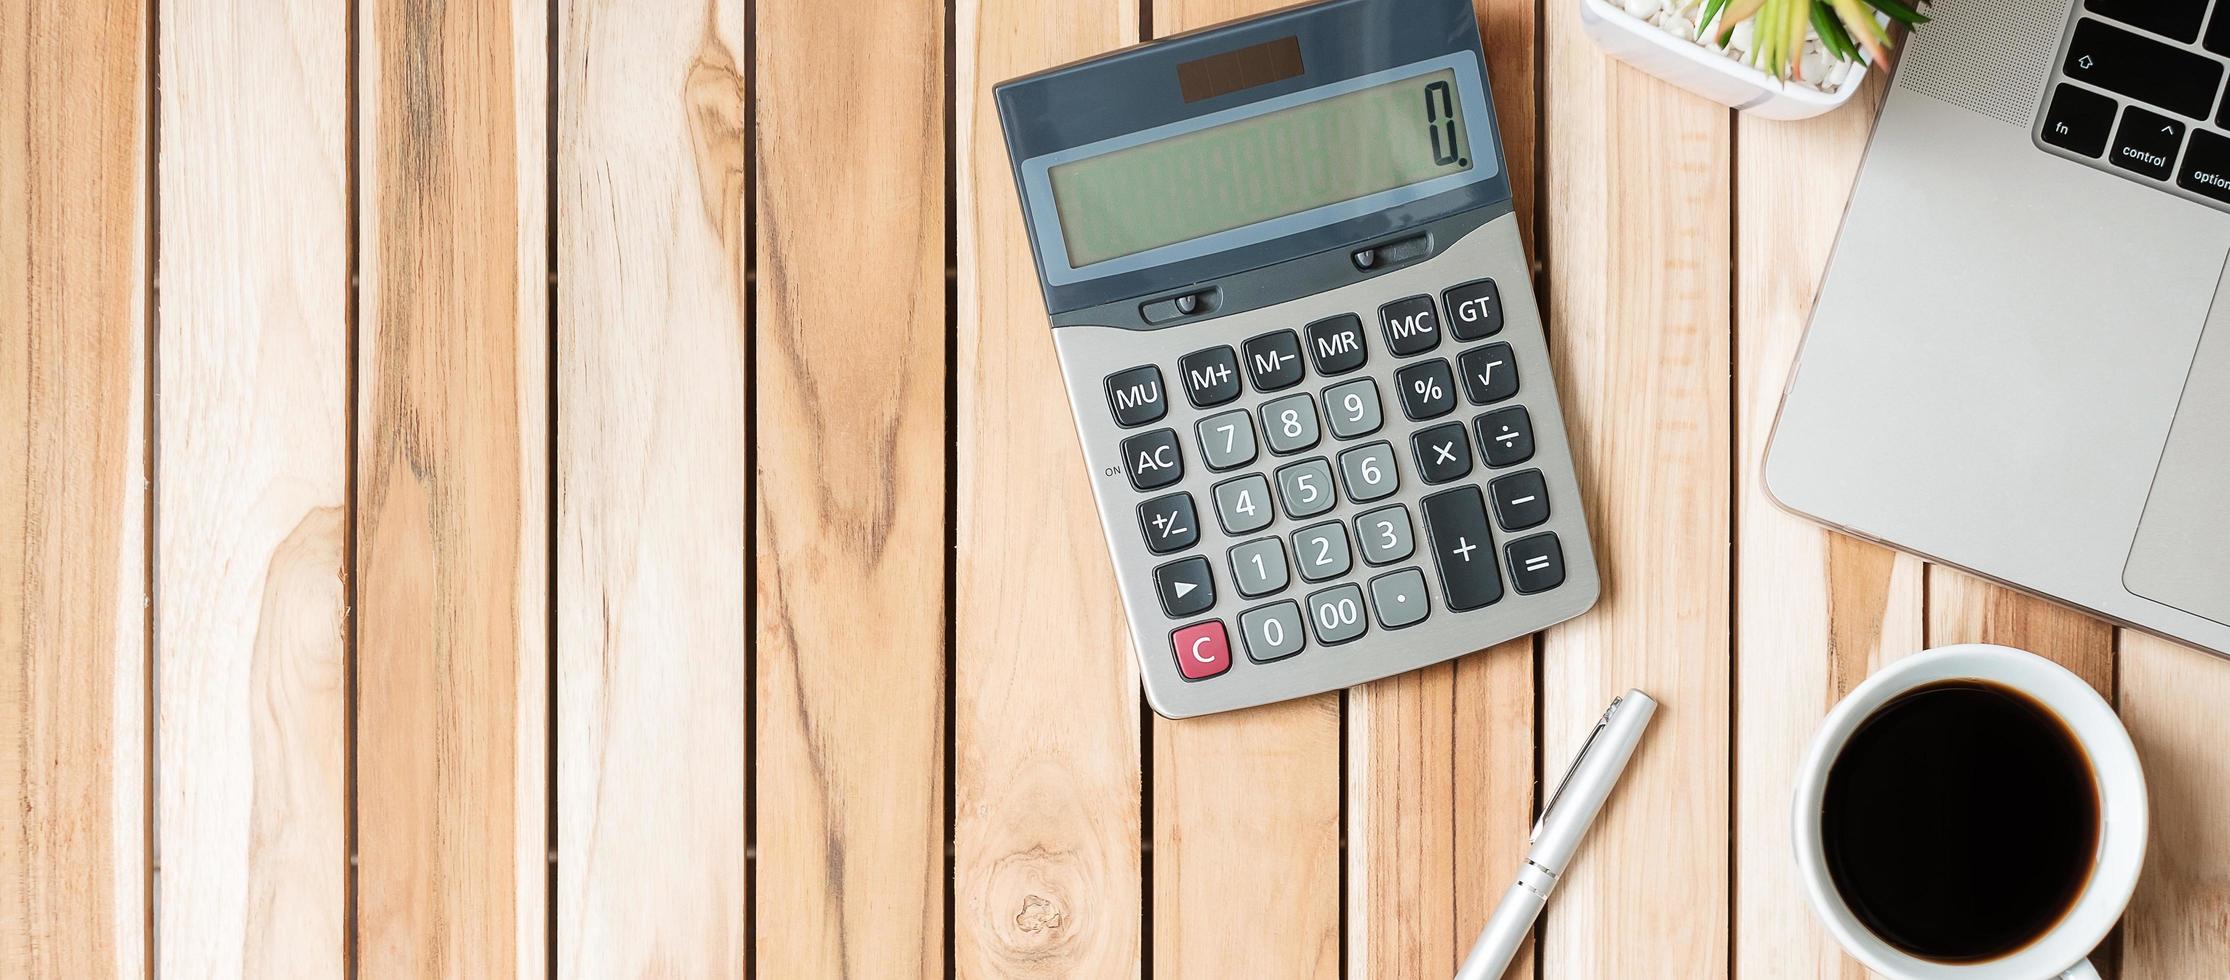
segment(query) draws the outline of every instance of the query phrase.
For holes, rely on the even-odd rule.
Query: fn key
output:
[[[1422,503],[1423,514],[1449,608],[1456,612],[1483,607],[1500,600],[1503,593],[1482,496],[1478,487],[1467,485],[1426,497]]]
[[[2062,83],[2056,89],[2040,135],[2044,142],[2091,157],[2099,157],[2106,149],[2115,117],[2116,102],[2110,97]]]

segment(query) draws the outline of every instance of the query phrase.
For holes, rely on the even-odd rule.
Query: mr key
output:
[[[996,89],[1061,362],[1150,703],[1172,718],[1327,691],[1455,657],[1578,615],[1598,596],[1597,572],[1509,191],[1470,5],[1459,0],[1409,5],[1333,2],[1287,10],[1009,82]]]

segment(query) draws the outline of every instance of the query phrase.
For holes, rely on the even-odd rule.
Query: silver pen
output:
[[[1658,703],[1639,690],[1630,690],[1612,702],[1578,752],[1564,778],[1549,799],[1531,833],[1529,855],[1456,974],[1456,980],[1494,980],[1501,977],[1529,933],[1587,829],[1593,824],[1612,788],[1625,769]]]

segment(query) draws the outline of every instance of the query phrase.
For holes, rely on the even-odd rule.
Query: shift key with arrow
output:
[[[2210,58],[2088,17],[2077,25],[2062,68],[2067,77],[2191,119],[2208,119],[2223,76],[2222,64]]]

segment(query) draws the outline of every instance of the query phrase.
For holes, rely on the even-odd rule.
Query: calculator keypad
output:
[[[1142,491],[1168,486],[1179,481],[1183,474],[1182,457],[1174,430],[1163,428],[1129,437],[1122,443],[1122,452],[1133,488]]]
[[[1462,375],[1466,396],[1472,405],[1487,405],[1505,400],[1517,394],[1520,384],[1513,352],[1508,343],[1494,343],[1468,350],[1461,356],[1459,368]]]
[[[1465,477],[1472,471],[1472,458],[1469,440],[1461,422],[1449,422],[1421,430],[1412,436],[1412,452],[1423,481],[1428,484],[1443,484]]]
[[[1355,530],[1364,561],[1372,565],[1385,565],[1408,558],[1414,551],[1412,524],[1407,508],[1397,504],[1360,515],[1355,520]]]
[[[1361,318],[1351,313],[1314,322],[1306,328],[1308,345],[1318,373],[1323,376],[1331,376],[1355,370],[1363,366],[1368,359]]]
[[[1190,493],[1178,492],[1146,501],[1139,509],[1140,523],[1149,549],[1157,554],[1169,554],[1187,549],[1198,542],[1198,521]]]
[[[1423,353],[1436,347],[1440,340],[1440,326],[1432,299],[1427,296],[1412,296],[1381,307],[1381,319],[1388,348],[1397,356],[1409,356]]]
[[[1522,405],[1487,413],[1479,417],[1477,424],[1479,438],[1487,465],[1496,468],[1516,465],[1530,460],[1535,450],[1529,414]]]
[[[1430,495],[1423,501],[1424,521],[1450,609],[1461,611],[1482,607],[1500,600],[1503,592],[1484,506],[1478,487],[1468,485]]]
[[[1487,338],[1502,330],[1503,318],[1498,288],[1494,280],[1484,279],[1449,288],[1443,295],[1451,322],[1450,330],[1457,340],[1467,342]]]
[[[1388,629],[1399,629],[1424,620],[1429,614],[1430,601],[1427,594],[1424,575],[1419,568],[1407,568],[1376,577],[1369,582],[1373,611],[1381,624]]]
[[[1268,402],[1262,408],[1263,427],[1270,450],[1278,455],[1289,455],[1314,447],[1321,438],[1315,405],[1310,395],[1302,393]]]
[[[1215,415],[1201,420],[1195,427],[1202,457],[1209,469],[1219,471],[1229,470],[1253,462],[1258,453],[1252,419],[1247,410],[1241,409]]]
[[[1247,657],[1258,663],[1266,663],[1286,658],[1300,652],[1305,647],[1303,622],[1298,604],[1288,600],[1251,609],[1241,615],[1240,621]]]
[[[1330,510],[1337,502],[1329,463],[1324,458],[1314,458],[1283,467],[1276,472],[1280,497],[1287,515],[1296,519],[1312,517]]]
[[[1455,382],[1446,359],[1435,359],[1410,365],[1395,374],[1405,415],[1412,421],[1426,421],[1448,413],[1455,407]]]
[[[1228,555],[1236,591],[1243,597],[1254,598],[1282,591],[1289,582],[1288,568],[1282,541],[1274,536],[1246,542],[1233,546]]]
[[[1329,426],[1334,436],[1343,439],[1358,438],[1376,432],[1382,424],[1377,384],[1373,379],[1364,378],[1333,386],[1324,392],[1324,406]]]
[[[1230,346],[1219,346],[1188,354],[1181,360],[1179,368],[1189,401],[1197,408],[1209,408],[1227,403],[1237,398],[1242,390],[1236,354]]]
[[[1351,569],[1351,562],[1344,522],[1332,521],[1307,527],[1295,532],[1293,539],[1295,558],[1301,578],[1311,582],[1322,582],[1344,575]]]
[[[1145,365],[1115,373],[1106,377],[1105,386],[1110,408],[1118,425],[1127,428],[1148,424],[1162,419],[1167,410],[1160,371],[1155,365]]]
[[[1330,646],[1353,640],[1366,632],[1367,624],[1362,591],[1356,584],[1345,584],[1308,595],[1308,613],[1313,631],[1319,643]]]
[[[1218,484],[1213,491],[1214,503],[1220,524],[1227,534],[1237,535],[1249,533],[1268,526],[1272,522],[1274,505],[1267,478],[1259,474],[1251,474]]]
[[[1292,330],[1284,330],[1250,339],[1244,345],[1244,358],[1255,389],[1264,392],[1281,390],[1299,383],[1304,378],[1299,338]]]
[[[1173,618],[1189,617],[1206,611],[1215,606],[1216,597],[1207,558],[1195,556],[1168,563],[1157,568],[1154,577],[1164,613]]]
[[[1434,282],[1421,263],[1291,304],[1297,316],[1273,306],[1154,330],[1060,335],[1065,369],[1089,362],[1123,369],[1098,375],[1109,413],[1085,425],[1088,442],[1120,448],[1120,466],[1098,464],[1099,493],[1128,496],[1138,537],[1117,543],[1118,567],[1141,640],[1160,648],[1147,682],[1156,707],[1180,716],[1314,690],[1454,655],[1566,618],[1593,601],[1597,586],[1563,435],[1533,428],[1561,424],[1530,294],[1506,304],[1493,279],[1456,275]],[[1498,256],[1471,268],[1506,269],[1511,263]]]

